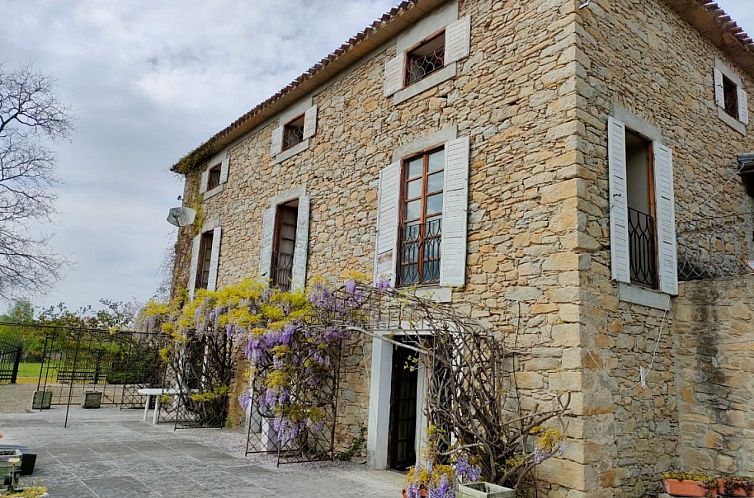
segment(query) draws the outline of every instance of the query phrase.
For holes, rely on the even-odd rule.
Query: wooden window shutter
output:
[[[304,288],[306,284],[306,277],[308,253],[309,230],[310,214],[310,198],[306,195],[302,195],[299,199],[297,213],[296,236],[292,267],[291,290],[300,290]]]
[[[387,60],[385,64],[384,89],[384,94],[387,98],[400,90],[403,86],[404,54],[400,54]]]
[[[270,277],[272,261],[273,240],[274,234],[275,223],[276,205],[264,210],[262,224],[262,238],[260,250],[260,257],[259,276],[265,278]]]
[[[611,248],[611,258],[612,278],[619,282],[630,283],[630,264],[628,218],[628,205],[626,171],[626,157],[625,124],[609,116],[608,121],[608,151],[609,173],[610,218]]]
[[[448,25],[445,32],[445,63],[446,65],[459,60],[468,56],[470,52],[470,16],[466,16]]]
[[[193,238],[190,265],[188,288],[190,299],[193,299],[195,291],[199,257],[199,253],[201,244],[201,233]]]
[[[211,255],[207,290],[212,291],[217,290],[217,280],[219,263],[221,240],[221,227],[216,227],[213,231],[213,235],[211,251]]]
[[[229,156],[226,150],[223,154],[223,159],[221,165],[220,183],[222,184],[227,182],[229,173]]]
[[[469,153],[470,144],[468,135],[446,143],[446,165],[444,181],[444,191],[442,221],[440,276],[440,286],[463,286],[465,281],[468,199]]]
[[[715,68],[714,70],[715,102],[718,107],[725,108],[724,98],[724,94],[723,75],[719,69]]]
[[[747,93],[743,87],[740,84],[737,88],[738,95],[739,115],[739,120],[743,123],[747,125],[749,124],[749,114]]]
[[[317,126],[318,109],[316,105],[311,107],[305,112],[304,121],[303,138],[304,140],[310,138],[315,135]]]
[[[199,189],[199,193],[202,194],[206,192],[207,190],[209,174],[209,166],[206,167],[201,176]]]
[[[380,281],[389,281],[394,287],[396,279],[395,271],[396,267],[400,196],[401,164],[397,162],[391,164],[382,170],[380,174],[379,184],[375,265],[374,279],[376,283]]]
[[[664,145],[656,142],[653,144],[654,154],[655,190],[656,202],[657,232],[658,249],[660,290],[665,293],[677,296],[678,290],[676,235],[674,193],[672,150]]]
[[[273,157],[282,152],[283,140],[284,127],[283,126],[273,129],[271,136],[271,140],[270,153]]]

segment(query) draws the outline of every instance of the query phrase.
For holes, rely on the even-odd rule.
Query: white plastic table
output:
[[[155,396],[155,407],[153,415],[152,424],[156,425],[159,421],[160,397],[164,394],[176,394],[178,393],[176,389],[155,388],[143,388],[136,391],[141,395],[146,396],[145,410],[144,411],[143,420],[146,421],[152,396]]]

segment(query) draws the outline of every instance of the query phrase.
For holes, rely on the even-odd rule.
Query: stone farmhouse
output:
[[[754,200],[754,145],[748,97],[754,93],[754,43],[721,9],[705,0],[406,0],[266,101],[251,110],[175,164],[172,170],[185,176],[185,206],[201,208],[200,230],[182,228],[176,246],[175,286],[213,289],[253,276],[283,288],[300,288],[314,275],[336,278],[348,270],[359,271],[455,305],[505,334],[520,326],[523,335],[550,339],[516,374],[519,387],[532,403],[544,391],[572,391],[566,452],[537,468],[550,497],[650,496],[658,490],[660,473],[671,468],[754,475],[754,319],[754,278],[751,271]],[[402,468],[413,462],[423,434],[420,386],[407,398],[391,399],[391,385],[421,386],[421,379],[396,367],[392,344],[367,338],[356,360],[363,373],[347,380],[342,433],[352,438],[366,425],[368,462],[374,469]],[[400,403],[417,405],[410,421],[396,424]]]

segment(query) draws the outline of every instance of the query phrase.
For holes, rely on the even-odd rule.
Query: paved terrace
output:
[[[325,463],[290,465],[275,468],[274,460],[265,455],[250,455],[244,458],[245,435],[239,432],[215,429],[172,431],[172,425],[153,426],[141,420],[143,410],[119,410],[115,408],[86,410],[71,406],[68,429],[62,428],[66,407],[58,407],[42,412],[7,414],[9,386],[0,386],[0,415],[0,432],[5,433],[1,443],[27,445],[38,452],[36,468],[31,480],[40,479],[49,489],[51,497],[231,497],[399,497],[404,477],[396,473],[368,471],[361,466],[343,463]]]

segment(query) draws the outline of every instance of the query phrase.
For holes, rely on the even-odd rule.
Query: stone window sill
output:
[[[455,77],[457,72],[457,63],[453,62],[423,79],[415,83],[396,92],[393,97],[393,103],[397,105],[438,85],[446,81]]]
[[[437,303],[447,303],[451,302],[452,294],[452,287],[442,287],[435,285],[428,285],[430,286],[419,287],[411,290],[416,297],[432,300]]]
[[[656,291],[633,285],[622,283],[618,283],[618,292],[619,300],[630,303],[637,304],[664,311],[669,308],[670,299],[670,295]]]
[[[746,131],[746,125],[742,122],[731,116],[723,109],[718,106],[717,109],[719,118],[729,126],[738,132],[745,136],[747,132]]]
[[[310,139],[306,139],[301,142],[290,148],[283,151],[275,156],[273,160],[273,164],[277,164],[298,154],[308,148]]]
[[[203,200],[207,200],[222,192],[224,189],[225,184],[224,183],[219,185],[211,190],[207,191],[203,194]]]

